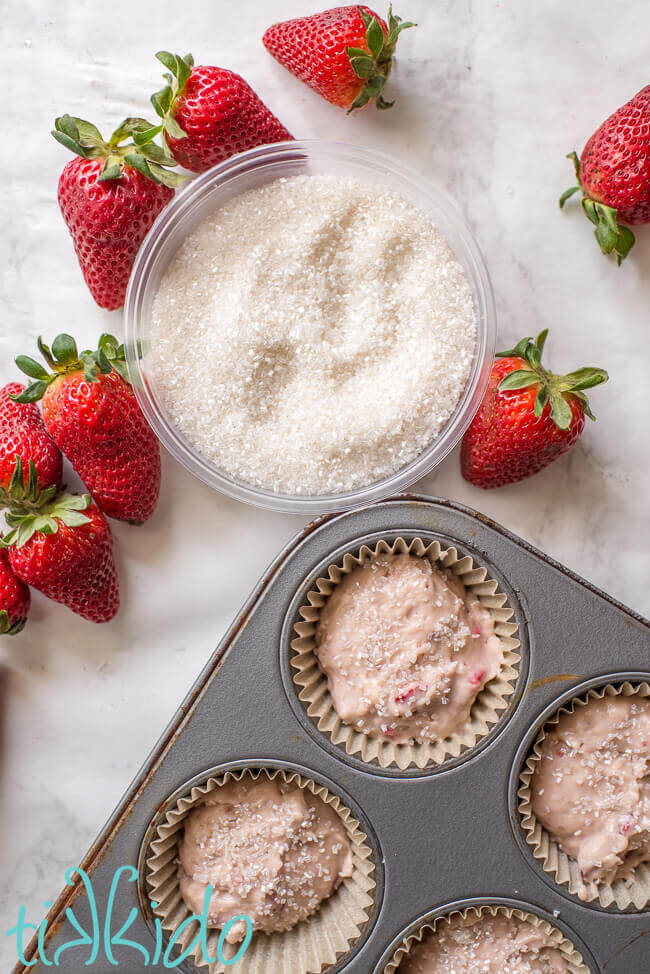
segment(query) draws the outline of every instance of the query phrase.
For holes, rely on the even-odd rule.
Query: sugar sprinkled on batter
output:
[[[330,175],[284,178],[234,198],[191,233],[168,268],[153,303],[150,366],[158,392],[173,422],[192,445],[220,469],[256,486],[292,494],[337,493],[379,480],[413,460],[439,433],[457,405],[468,377],[476,346],[476,313],[467,277],[440,232],[423,212],[402,198],[366,182]]]
[[[537,818],[567,855],[577,860],[583,881],[599,883],[629,876],[640,863],[650,861],[650,700],[637,696],[617,696],[589,700],[585,706],[577,706],[573,712],[562,715],[557,725],[551,728],[542,742],[541,757],[532,780],[533,810]]]
[[[195,913],[201,914],[208,883],[213,887],[209,905],[208,924],[220,928],[237,916],[248,915],[255,930],[270,932],[287,930],[316,911],[322,901],[334,893],[343,878],[352,876],[353,866],[351,846],[344,827],[336,811],[310,792],[282,781],[261,779],[229,782],[214,791],[188,814],[179,851],[179,885],[185,904]],[[246,932],[242,921],[233,925],[227,937],[230,942],[241,940]]]
[[[436,933],[430,935],[413,948],[399,967],[399,974],[568,974],[569,969],[565,959],[551,937],[543,930],[529,921],[501,914],[477,916],[470,914],[464,918],[459,914],[442,923]]]
[[[435,567],[426,559],[406,554],[378,555],[346,576],[332,593],[321,612],[316,635],[318,662],[327,676],[332,701],[340,718],[365,733],[395,742],[439,740],[462,731],[478,693],[500,670],[504,651],[489,611],[453,574]]]

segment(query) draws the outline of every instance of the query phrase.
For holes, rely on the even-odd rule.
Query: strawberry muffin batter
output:
[[[467,918],[457,915],[441,925],[438,930],[413,949],[399,967],[399,974],[487,974],[568,974],[569,968],[564,957],[549,935],[531,922],[500,914],[478,916],[470,914]]]
[[[335,589],[322,610],[316,634],[317,654],[320,666],[327,676],[334,707],[341,719],[366,734],[397,742],[428,741],[446,738],[462,730],[478,693],[499,671],[505,653],[489,613],[455,576],[432,565],[427,559],[405,554],[377,556],[348,574]]]
[[[342,879],[352,875],[353,866],[351,846],[345,829],[335,810],[308,791],[280,780],[246,778],[220,786],[188,814],[179,853],[179,880],[182,897],[192,913],[202,914],[207,884],[212,884],[208,924],[221,929],[231,918],[244,914],[249,917],[255,931],[286,931],[315,912],[321,903],[335,892]],[[233,944],[243,939],[246,931],[243,921],[231,927],[227,939]]]
[[[635,696],[619,696],[590,700],[587,704],[561,716],[559,722],[549,730],[541,746],[541,757],[532,779],[532,809],[537,819],[566,854],[577,861],[584,881],[600,883],[628,877],[637,865],[650,860],[650,700]]]

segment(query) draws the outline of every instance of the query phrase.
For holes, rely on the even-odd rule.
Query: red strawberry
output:
[[[360,108],[375,98],[377,108],[390,108],[394,102],[385,101],[382,92],[390,72],[397,40],[401,31],[415,25],[409,22],[405,23],[389,9],[388,24],[368,7],[353,5],[337,7],[320,13],[275,24],[264,33],[263,42],[270,54],[293,74],[332,104],[350,111]]]
[[[8,549],[10,565],[18,579],[40,591],[52,600],[62,603],[83,617],[97,623],[109,621],[119,609],[119,586],[114,558],[111,532],[104,515],[91,501],[90,495],[78,496],[56,492],[55,487],[37,492],[35,466],[30,463],[28,487],[24,486],[22,465],[18,459],[13,479],[12,499],[6,519],[12,530],[2,539],[1,546]]]
[[[185,168],[195,172],[203,172],[233,155],[260,145],[289,140],[293,137],[264,104],[243,78],[229,70],[211,66],[195,66],[192,55],[178,56],[161,50],[156,56],[168,70],[166,87],[152,96],[152,104],[162,120],[165,139],[174,159]]]
[[[554,375],[541,366],[541,355],[547,335],[546,329],[535,339],[523,338],[514,349],[499,354],[493,366],[485,395],[477,413],[463,439],[461,449],[461,470],[464,478],[479,487],[488,488],[497,487],[523,479],[539,471],[571,448],[582,433],[586,416],[594,420],[584,390],[608,380],[605,370],[589,367],[564,375]]]
[[[40,364],[25,356],[16,358],[16,364],[35,380],[19,398],[18,402],[32,402],[41,398],[44,423],[55,442],[68,458],[102,511],[112,517],[133,523],[142,523],[153,514],[159,494],[161,465],[159,443],[141,411],[129,382],[123,348],[113,336],[105,334],[100,337],[98,351],[78,353],[74,339],[64,333],[54,340],[51,350],[39,339],[39,348],[53,372],[49,374]]]
[[[596,227],[595,235],[603,254],[615,253],[619,266],[635,242],[634,234],[624,224],[642,224],[650,222],[650,84],[606,120],[588,141],[580,159],[574,151],[568,155],[574,163],[578,185],[567,190],[560,199],[560,209],[575,192],[582,192],[582,208],[588,218]]]
[[[72,236],[75,249],[84,277],[94,299],[100,307],[113,310],[123,305],[130,273],[140,245],[157,216],[172,198],[173,188],[185,178],[166,169],[177,164],[169,153],[151,140],[161,130],[143,119],[127,118],[106,144],[96,127],[81,119],[65,115],[56,119],[53,137],[79,156],[66,164],[59,179],[58,198],[60,209]],[[134,140],[123,144],[132,135]]]
[[[30,607],[31,598],[28,586],[18,579],[12,570],[7,552],[0,548],[0,634],[14,635],[20,632],[24,628]]]
[[[62,455],[46,429],[41,415],[36,405],[16,403],[10,396],[19,396],[25,389],[24,385],[14,381],[0,389],[0,492],[8,490],[17,457],[20,456],[25,464],[30,460],[34,462],[40,489],[52,485],[59,486],[62,478]]]

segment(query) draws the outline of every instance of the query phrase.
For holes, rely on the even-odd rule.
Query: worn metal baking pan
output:
[[[622,912],[579,902],[542,871],[523,840],[513,797],[520,763],[541,716],[557,700],[592,683],[650,679],[650,623],[487,518],[449,500],[404,495],[351,513],[323,517],[296,536],[269,567],[81,864],[91,878],[101,919],[116,869],[126,864],[136,868],[152,820],[177,788],[208,769],[242,765],[277,765],[299,770],[336,791],[364,824],[375,855],[377,888],[374,911],[361,937],[328,973],[379,974],[408,929],[460,902],[493,900],[521,906],[551,920],[571,939],[595,974],[650,974],[650,912]],[[483,746],[449,767],[404,772],[365,765],[336,748],[309,722],[287,675],[288,636],[300,598],[330,554],[344,547],[355,548],[369,537],[416,535],[451,543],[487,566],[510,596],[522,634],[522,668],[517,695],[507,719]],[[51,909],[44,941],[48,956],[77,934],[64,913],[69,906],[85,928],[91,926],[87,898],[79,882],[65,889]],[[133,908],[138,912],[126,936],[153,949],[154,931],[141,883],[123,881],[118,888],[113,910],[113,929],[119,929]],[[144,959],[131,947],[113,951],[121,971],[142,971]],[[68,950],[59,957],[60,971],[80,971],[91,948]],[[100,952],[92,968],[99,972],[116,970]],[[26,958],[37,957],[35,940]],[[28,970],[18,963],[15,973]]]

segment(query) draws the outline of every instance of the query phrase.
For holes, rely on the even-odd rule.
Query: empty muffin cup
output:
[[[467,919],[501,915],[509,919],[513,917],[519,920],[528,922],[540,930],[550,939],[565,961],[569,974],[590,974],[590,970],[580,953],[570,940],[557,928],[537,915],[515,908],[494,903],[453,910],[444,915],[423,923],[415,932],[406,937],[396,950],[388,964],[383,968],[383,974],[398,974],[404,961],[415,947],[429,936],[438,932],[453,919],[459,917]]]
[[[363,543],[359,549],[348,552],[338,563],[330,565],[325,575],[319,578],[307,595],[307,601],[298,610],[299,619],[294,625],[294,637],[291,642],[291,664],[293,680],[304,708],[321,732],[328,735],[333,744],[343,746],[348,755],[358,755],[365,763],[374,763],[385,769],[394,764],[401,770],[439,765],[473,747],[500,721],[515,690],[521,661],[519,633],[514,611],[495,579],[469,555],[462,555],[455,547],[443,548],[439,542],[414,537],[410,539],[381,540],[372,546]],[[425,741],[391,741],[364,731],[342,720],[335,709],[325,673],[319,664],[316,638],[321,612],[338,586],[350,573],[381,555],[410,555],[427,560],[433,567],[449,574],[474,595],[491,616],[495,634],[501,641],[503,654],[499,671],[479,691],[471,707],[469,718],[458,732],[444,738]]]
[[[650,863],[646,862],[635,866],[628,878],[618,878],[611,882],[584,881],[577,861],[566,854],[536,818],[533,808],[532,780],[542,756],[543,743],[550,730],[557,725],[562,715],[572,714],[589,703],[603,698],[617,696],[650,698],[650,686],[647,682],[635,683],[625,682],[619,685],[608,684],[591,690],[560,707],[541,729],[521,771],[517,795],[520,820],[526,842],[543,869],[560,886],[564,887],[581,901],[607,908],[614,907],[621,911],[633,909],[644,910],[650,902]]]
[[[258,769],[238,769],[209,777],[193,787],[161,815],[144,856],[144,876],[146,893],[163,930],[171,936],[192,913],[181,896],[178,865],[179,850],[187,815],[223,785],[248,779],[254,782],[264,777],[270,781],[279,780],[309,792],[336,812],[346,832],[352,850],[352,875],[343,879],[332,895],[322,901],[316,912],[287,931],[270,933],[254,932],[249,947],[235,964],[231,962],[241,945],[222,943],[221,955],[230,964],[223,964],[219,959],[208,964],[198,941],[189,958],[198,968],[207,968],[211,974],[233,971],[237,974],[286,974],[318,974],[325,971],[349,950],[362,933],[373,909],[376,886],[371,848],[358,820],[339,798],[322,785],[296,772],[263,767]],[[196,937],[198,925],[195,920],[176,940],[179,950],[185,950]],[[220,929],[208,928],[207,945],[209,958],[217,958]]]

